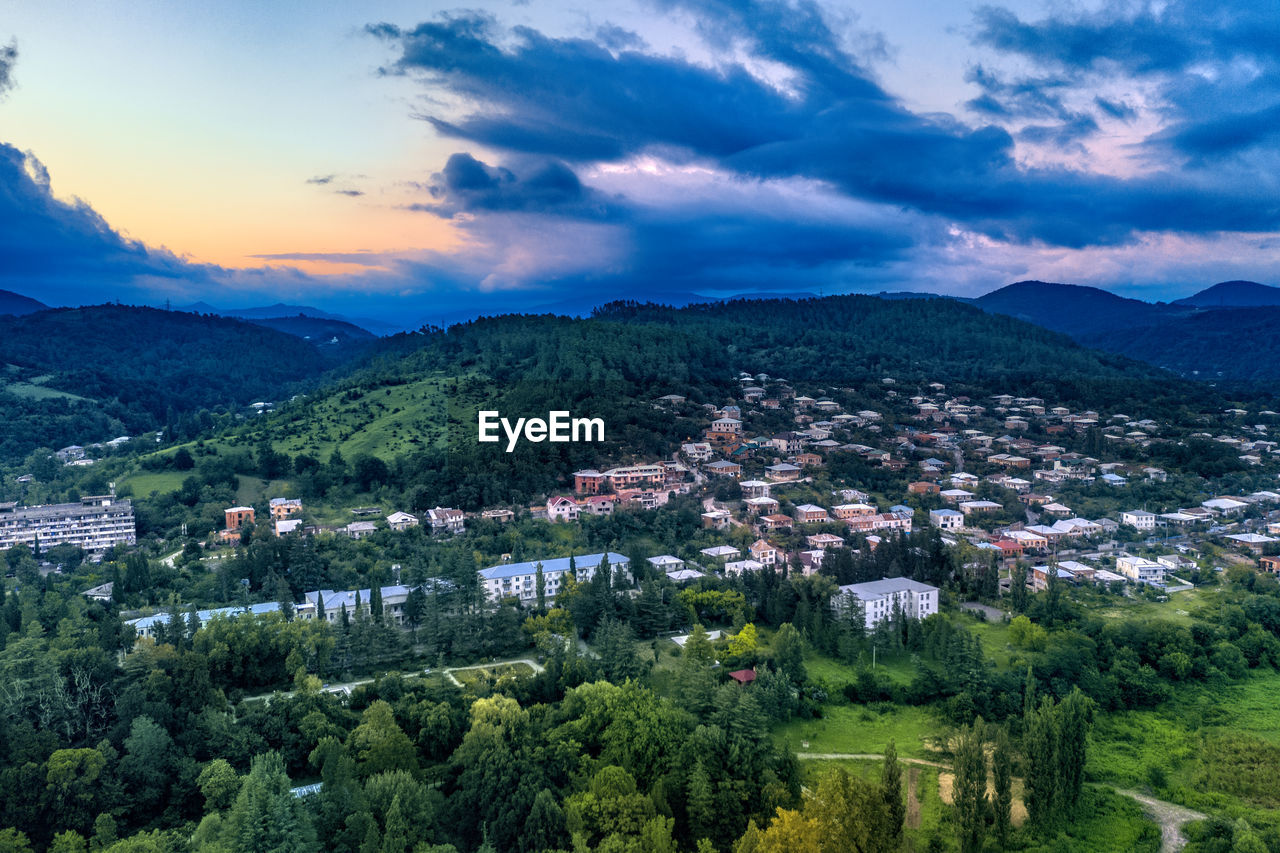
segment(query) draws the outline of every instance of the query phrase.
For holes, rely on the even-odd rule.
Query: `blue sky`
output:
[[[928,0],[872,3],[660,0],[602,4],[494,2],[466,8],[404,3],[72,3],[8,3],[0,37],[0,285],[59,305],[107,300],[244,305],[287,300],[409,324],[458,310],[500,311],[604,296],[913,290],[973,295],[1025,278],[1092,284],[1147,299],[1175,298],[1232,277],[1280,283],[1280,3],[961,4]]]

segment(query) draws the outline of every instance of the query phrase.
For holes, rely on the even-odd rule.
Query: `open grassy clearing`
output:
[[[190,472],[150,472],[140,471],[123,478],[120,482],[121,487],[127,486],[132,490],[132,494],[137,497],[147,497],[154,492],[163,494],[179,490],[183,482]]]
[[[820,719],[796,719],[774,728],[774,736],[794,751],[812,753],[882,754],[890,741],[894,741],[899,755],[936,761],[939,753],[932,747],[932,739],[948,732],[949,728],[928,708],[880,703],[869,705],[828,705],[823,708],[824,717]]]
[[[1256,672],[1243,684],[1214,687],[1187,687],[1163,708],[1152,711],[1129,711],[1098,714],[1090,740],[1089,778],[1132,788],[1152,790],[1156,796],[1188,807],[1230,817],[1244,816],[1253,824],[1280,825],[1280,711],[1274,698],[1280,694],[1280,672]]]

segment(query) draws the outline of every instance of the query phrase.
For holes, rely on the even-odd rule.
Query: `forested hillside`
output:
[[[296,336],[238,320],[137,307],[104,305],[84,308],[48,310],[20,317],[0,317],[0,365],[5,365],[0,403],[6,426],[0,433],[0,452],[9,458],[39,446],[58,447],[75,442],[84,444],[170,425],[178,419],[203,410],[229,410],[255,401],[285,399],[297,383],[312,380],[359,351],[334,347],[320,348]]]

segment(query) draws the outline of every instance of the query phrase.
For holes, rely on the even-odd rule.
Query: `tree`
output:
[[[881,795],[886,807],[888,818],[888,827],[890,835],[890,850],[900,847],[906,813],[906,803],[903,795],[902,770],[897,758],[895,741],[891,739],[885,749],[881,780]]]
[[[391,770],[406,770],[414,773],[418,770],[417,754],[412,742],[396,722],[390,705],[382,700],[376,700],[362,713],[361,722],[348,736],[348,746],[358,762],[358,774],[365,778]]]
[[[1088,731],[1093,717],[1094,703],[1075,686],[1056,708],[1058,723],[1059,794],[1061,807],[1072,817],[1076,814],[1082,795]]]
[[[408,593],[403,608],[404,617],[413,630],[413,638],[416,643],[416,632],[426,613],[428,603],[424,592],[421,586],[416,586]]]
[[[230,764],[224,758],[216,758],[203,768],[197,780],[197,784],[205,799],[206,811],[221,811],[230,807],[234,802],[242,781]]]
[[[1039,706],[1029,711],[1025,723],[1024,752],[1027,762],[1027,770],[1025,782],[1025,799],[1029,819],[1033,826],[1046,831],[1053,825],[1059,799],[1058,784],[1059,767],[1058,752],[1059,739],[1057,719],[1051,698],[1047,696],[1042,698]]]
[[[755,853],[824,853],[822,827],[815,821],[808,819],[798,811],[784,809],[779,807],[773,820],[756,841],[754,849]]]
[[[1010,584],[1011,605],[1014,611],[1020,613],[1026,610],[1028,599],[1026,584],[1027,578],[1027,569],[1024,563],[1017,561],[1011,569]]]
[[[954,800],[959,817],[958,828],[962,853],[978,853],[982,848],[986,829],[985,824],[987,805],[986,785],[987,779],[983,720],[979,717],[972,726],[961,731],[954,753]]]
[[[1012,758],[1010,742],[1006,726],[1000,726],[996,731],[992,756],[992,770],[994,794],[993,804],[995,831],[1001,848],[1007,848],[1011,824],[1012,790]]]
[[[520,837],[520,853],[541,853],[566,847],[569,842],[564,813],[556,801],[554,794],[549,789],[543,788],[536,796]]]
[[[804,661],[805,642],[791,623],[787,622],[781,625],[775,635],[773,643],[773,658],[776,666],[782,672],[795,684],[802,685],[807,679]]]
[[[608,618],[598,627],[596,636],[599,645],[600,665],[605,678],[615,683],[637,678],[644,674],[645,662],[638,656],[634,632],[629,624],[620,620]]]
[[[756,626],[749,622],[744,625],[740,631],[731,638],[727,653],[729,657],[738,658],[755,652],[758,644]]]
[[[313,828],[302,800],[293,796],[281,756],[276,751],[254,756],[247,776],[225,821],[223,843],[238,853],[306,853],[315,849]]]
[[[536,566],[536,605],[538,613],[544,613],[546,610],[546,579],[542,562],[538,562]]]

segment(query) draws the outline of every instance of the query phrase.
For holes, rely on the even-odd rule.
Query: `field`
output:
[[[366,391],[353,390],[335,393],[288,409],[273,416],[273,444],[276,450],[293,455],[306,453],[325,460],[336,449],[348,460],[365,453],[389,460],[398,454],[439,444],[445,440],[450,377],[430,376],[400,385]]]
[[[927,708],[878,703],[873,705],[828,705],[823,708],[824,717],[820,719],[794,720],[775,728],[774,737],[800,753],[863,754],[882,754],[890,740],[894,740],[899,756],[938,761],[938,750],[933,747],[933,738],[947,733],[948,727]]]
[[[165,493],[177,491],[190,472],[154,472],[140,471],[122,479],[120,485],[131,488],[133,496],[142,497],[150,496],[152,492]]]
[[[507,676],[525,676],[532,675],[534,671],[529,664],[521,662],[511,662],[487,666],[480,666],[452,669],[446,670],[446,677],[451,677],[463,686],[486,682],[493,683]]]
[[[1156,711],[1133,711],[1098,714],[1090,741],[1089,778],[1134,788],[1151,788],[1156,796],[1188,807],[1232,817],[1245,817],[1255,825],[1280,825],[1280,711],[1274,698],[1280,694],[1280,672],[1255,672],[1247,682],[1230,686],[1186,688],[1164,707]]]

